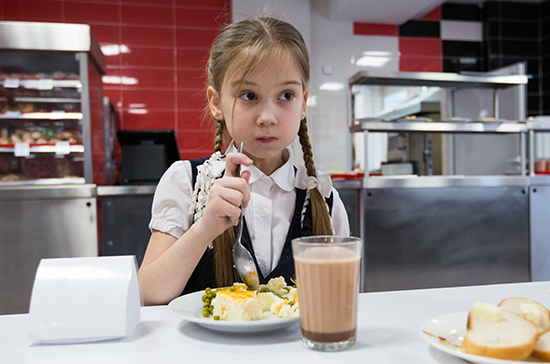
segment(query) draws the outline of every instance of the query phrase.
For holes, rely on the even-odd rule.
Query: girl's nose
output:
[[[262,104],[259,116],[258,115],[257,123],[260,125],[272,125],[277,123],[276,113],[275,106],[273,102],[268,101]]]

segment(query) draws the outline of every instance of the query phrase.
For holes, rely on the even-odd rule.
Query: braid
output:
[[[213,246],[213,256],[216,281],[218,287],[224,287],[231,286],[233,282],[238,281],[238,276],[236,271],[233,267],[232,247],[235,240],[235,236],[232,226],[214,239]],[[216,120],[215,127],[216,125],[215,143],[214,150],[221,153],[223,146],[225,130],[225,120]]]
[[[216,120],[216,124],[215,122],[216,127],[215,142],[214,151],[217,152],[221,152],[222,150],[224,135],[225,124],[224,120]]]
[[[232,249],[235,238],[233,227],[230,227],[214,239],[213,246],[214,250],[213,254],[216,282],[218,287],[224,287],[231,286],[235,282],[241,281],[240,280],[236,271],[233,267],[233,262]]]
[[[333,235],[332,227],[329,212],[324,198],[317,188],[310,190],[310,200],[312,216],[312,229],[314,235]],[[317,177],[317,175],[313,160],[313,155],[309,138],[306,117],[301,122],[298,134],[300,143],[302,147],[304,163],[309,177]]]
[[[307,171],[308,176],[318,177],[317,175],[313,160],[313,156],[312,149],[308,134],[307,121],[305,117],[301,122],[298,134],[300,143],[302,147],[304,163]]]

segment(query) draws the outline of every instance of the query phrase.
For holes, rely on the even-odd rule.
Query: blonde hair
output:
[[[309,57],[305,43],[299,31],[289,23],[273,18],[262,17],[262,18],[244,20],[231,24],[222,30],[212,45],[208,67],[208,84],[214,88],[220,95],[225,80],[235,78],[229,72],[235,72],[241,85],[247,77],[261,61],[266,59],[276,53],[289,55],[295,62],[300,72],[304,91],[308,88],[310,73]],[[229,228],[214,240],[214,263],[217,285],[222,286],[230,285],[239,278],[233,267],[231,250],[235,239],[233,228]],[[313,235],[333,235],[329,214],[324,197],[316,188],[309,192],[312,215],[312,225]],[[306,117],[301,121],[298,136],[302,149],[304,162],[308,175],[316,177],[317,175],[313,160],[313,155],[309,139]],[[215,151],[221,151],[226,141],[227,132],[224,120],[216,120]]]

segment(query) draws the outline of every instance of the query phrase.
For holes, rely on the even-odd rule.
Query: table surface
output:
[[[262,363],[400,363],[467,363],[462,360],[431,347],[419,336],[419,327],[426,320],[444,314],[469,310],[473,302],[480,301],[497,304],[504,298],[518,296],[530,298],[550,307],[550,282],[532,282],[511,284],[369,293],[360,294],[358,319],[357,342],[351,349],[342,352],[325,353],[309,350],[303,347],[298,326],[271,332],[249,334],[223,333],[210,330],[186,321],[170,312],[166,306],[143,307],[140,324],[132,335],[123,339],[81,344],[40,345],[31,343],[27,338],[27,315],[10,315],[0,316],[0,363],[77,363],[81,364],[138,363]]]

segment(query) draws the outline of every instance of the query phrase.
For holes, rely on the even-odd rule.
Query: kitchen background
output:
[[[209,46],[221,27],[232,20],[250,16],[271,15],[287,20],[299,28],[309,46],[312,68],[309,114],[314,151],[320,170],[348,170],[352,168],[348,149],[350,138],[347,128],[349,113],[348,78],[360,70],[451,72],[490,70],[520,61],[527,61],[527,73],[532,76],[528,86],[528,115],[550,114],[550,1],[459,3],[432,1],[435,7],[419,11],[416,16],[399,24],[366,22],[353,21],[338,8],[343,2],[332,0],[286,0],[274,2],[255,0],[30,0],[24,1],[0,0],[0,20],[81,23],[90,24],[107,58],[107,73],[104,77],[104,91],[116,108],[118,129],[175,129],[182,159],[195,158],[211,154],[213,144],[213,130],[204,117],[205,67]]]

